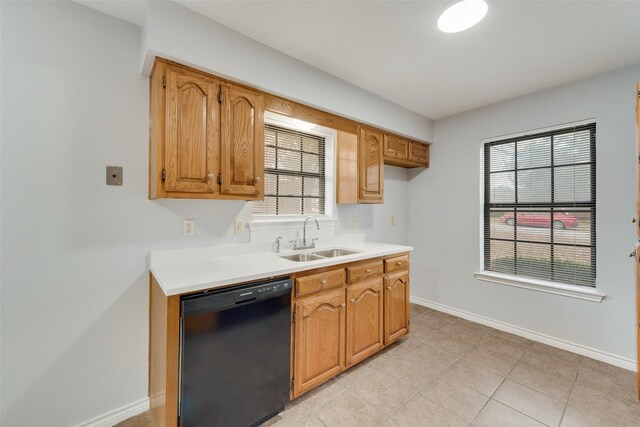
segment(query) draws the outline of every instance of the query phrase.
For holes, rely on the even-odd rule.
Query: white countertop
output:
[[[170,296],[231,285],[237,283],[264,279],[296,272],[383,256],[412,251],[412,247],[393,244],[362,241],[354,241],[337,244],[324,244],[312,251],[316,251],[328,248],[342,248],[359,251],[354,254],[305,262],[297,262],[284,259],[278,256],[293,252],[276,254],[269,250],[270,244],[249,244],[222,246],[218,247],[164,251],[155,251],[150,253],[150,270],[166,295]]]

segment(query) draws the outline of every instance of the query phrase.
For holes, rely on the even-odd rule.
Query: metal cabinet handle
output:
[[[213,180],[215,176],[214,173],[208,173],[208,175],[207,175],[210,180]]]
[[[366,274],[370,274],[371,273],[371,269],[366,269],[365,272]]]
[[[319,283],[323,286],[325,286],[327,284],[327,280],[325,279],[324,279]]]
[[[385,288],[388,290],[392,290],[392,286],[390,285]]]
[[[346,303],[342,303],[341,306],[341,307],[345,308],[343,307],[346,307]]]
[[[636,256],[636,250],[634,249],[633,251],[629,253],[629,257],[632,258]]]
[[[261,177],[260,176],[256,176],[258,177],[255,177],[255,182],[259,182],[261,181]]]
[[[352,304],[355,304],[356,300],[354,299],[352,299],[350,300]]]
[[[635,223],[637,222],[636,218],[632,218],[632,221],[630,222]]]
[[[396,264],[398,266],[402,265],[402,261],[397,261]]]

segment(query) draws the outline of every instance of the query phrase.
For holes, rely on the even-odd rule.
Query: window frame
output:
[[[594,118],[585,120],[539,129],[484,139],[480,140],[479,155],[480,172],[479,211],[480,242],[479,270],[473,274],[478,280],[529,289],[554,294],[572,297],[589,301],[600,302],[607,296],[596,289],[598,281],[596,255],[597,251],[596,226],[595,219],[597,212],[596,182],[597,170],[596,156],[597,152],[597,145],[593,139],[597,139],[597,122]],[[594,126],[595,130],[592,137],[589,164],[594,164],[591,177],[592,183],[591,193],[593,214],[592,245],[592,260],[595,276],[593,285],[581,284],[573,284],[536,278],[535,277],[485,270],[485,260],[489,255],[485,249],[485,231],[485,214],[490,208],[487,204],[487,193],[489,184],[487,171],[488,159],[485,159],[486,147],[491,143],[507,143],[528,138],[535,138],[570,130],[590,127]],[[572,202],[571,207],[576,206]]]

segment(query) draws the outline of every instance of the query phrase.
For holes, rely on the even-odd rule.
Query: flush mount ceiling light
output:
[[[453,33],[465,30],[475,25],[483,19],[487,12],[488,6],[484,0],[463,0],[455,2],[448,7],[440,16],[437,23],[439,29],[444,32],[449,33]]]
[[[293,123],[295,127],[299,129],[299,130],[306,131],[313,129],[315,126],[315,124],[307,122],[297,119],[292,119]]]

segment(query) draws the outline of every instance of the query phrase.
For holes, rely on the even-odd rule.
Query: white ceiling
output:
[[[446,5],[445,1],[205,1],[177,0],[183,5],[263,43],[425,116],[435,119],[640,62],[640,1],[489,1],[489,10],[485,19],[470,30],[453,34],[440,33],[436,26],[437,18]]]

